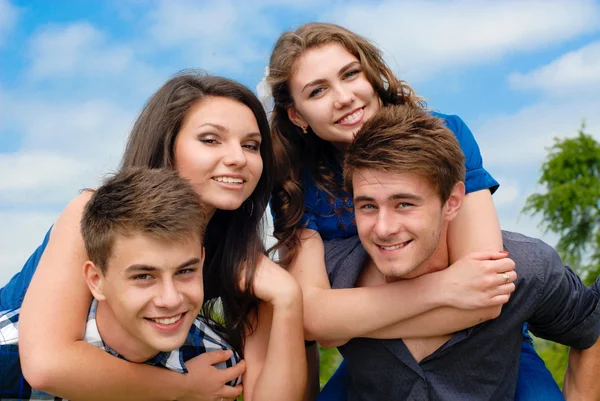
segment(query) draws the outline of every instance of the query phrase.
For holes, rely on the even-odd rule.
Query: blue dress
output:
[[[337,238],[346,238],[357,234],[352,197],[347,192],[342,192],[335,198],[318,188],[312,179],[309,172],[305,171],[303,175],[303,185],[305,204],[305,212],[301,220],[301,226],[317,231],[325,241]],[[525,325],[523,330],[524,336],[521,358],[521,365],[516,396],[516,400],[564,400],[559,388],[541,359],[534,350],[532,340]],[[484,169],[481,154],[477,143],[471,131],[458,116],[432,112],[431,114],[444,120],[445,124],[456,136],[465,156],[466,177],[465,181],[466,193],[487,189],[494,193],[500,184]],[[319,401],[330,401],[345,400],[348,383],[348,377],[344,361],[326,385],[318,398]],[[340,166],[331,161],[330,165],[338,181],[343,183],[343,175]]]

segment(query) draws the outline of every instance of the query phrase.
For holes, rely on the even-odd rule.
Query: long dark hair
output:
[[[247,106],[255,116],[262,138],[260,152],[263,162],[263,172],[253,193],[236,211],[217,210],[208,224],[205,239],[206,258],[204,268],[205,305],[204,312],[208,317],[213,315],[216,299],[221,298],[224,324],[231,344],[238,352],[243,353],[244,333],[253,331],[249,318],[256,314],[258,302],[251,290],[257,259],[266,253],[262,239],[263,227],[263,216],[272,186],[273,152],[267,117],[261,103],[251,91],[240,83],[221,77],[211,76],[195,71],[183,71],[166,82],[146,103],[132,129],[121,164],[121,168],[140,166],[152,168],[173,168],[175,140],[188,110],[199,101],[208,97],[222,97],[237,101]],[[240,280],[245,271],[246,289],[239,289]]]

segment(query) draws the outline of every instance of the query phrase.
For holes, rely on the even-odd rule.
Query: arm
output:
[[[243,396],[245,401],[301,400],[306,388],[306,376],[307,368],[302,326],[302,296],[300,288],[293,278],[283,269],[264,256],[254,278],[253,288],[256,296],[264,301],[259,305],[256,330],[246,337],[244,351],[247,368],[243,378],[244,388]]]
[[[471,252],[488,249],[497,250],[502,250],[502,238],[500,226],[491,193],[488,189],[470,193],[464,197],[462,206],[460,211],[454,220],[450,223],[448,231],[448,238],[449,260],[453,263]]]
[[[508,299],[506,295],[513,290],[512,284],[502,286],[497,277],[499,272],[514,270],[514,263],[508,259],[485,260],[493,257],[504,258],[503,254],[491,252],[464,259],[457,265],[438,273],[425,275],[415,279],[401,281],[381,286],[331,290],[324,263],[324,247],[319,234],[312,230],[304,229],[302,233],[302,244],[298,254],[290,267],[290,271],[296,278],[302,287],[304,300],[305,330],[305,338],[325,342],[364,336],[375,331],[441,306],[456,305],[466,309],[491,306],[505,303]],[[438,333],[449,334],[456,327],[446,328],[434,321],[420,321],[421,326],[410,326],[410,333],[397,332],[394,338],[403,337],[405,333],[417,336],[429,336],[435,326],[439,328]],[[460,322],[456,322],[459,328],[470,327],[474,317],[469,314]],[[388,305],[402,305],[392,309]],[[445,287],[448,291],[438,291]]]
[[[210,366],[217,359],[228,360],[226,353],[206,354],[199,357],[187,367],[197,366],[193,374],[183,375],[160,368],[126,362],[82,341],[91,297],[83,277],[83,265],[87,258],[79,226],[83,209],[91,194],[86,192],[74,199],[62,213],[51,232],[50,239],[24,300],[19,323],[19,345],[23,373],[30,384],[35,388],[69,399],[104,400],[213,400],[216,396],[235,397],[242,389],[225,388],[225,376],[236,377],[243,372],[244,365],[234,371],[218,371]],[[213,395],[215,386],[221,392]],[[202,377],[207,374],[211,379]]]
[[[570,349],[568,366],[565,375],[563,387],[563,393],[567,401],[576,400],[600,401],[600,382],[598,379],[598,372],[600,372],[600,340],[597,340],[593,346],[587,349],[583,350],[572,348]]]

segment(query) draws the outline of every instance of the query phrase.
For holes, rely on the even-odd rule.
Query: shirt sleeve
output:
[[[479,147],[471,131],[461,118],[455,115],[437,115],[445,119],[447,127],[453,131],[465,156],[466,177],[465,181],[466,193],[474,192],[485,189],[489,189],[492,194],[498,189],[499,184],[487,171],[483,166],[483,161]]]
[[[530,330],[537,336],[580,349],[588,348],[596,342],[600,333],[600,307],[598,289],[598,281],[595,286],[587,287],[570,267],[565,266],[556,251],[551,247],[542,243],[543,247],[541,255],[542,264],[538,277],[542,278],[537,302],[533,314],[528,322]]]
[[[310,174],[305,171],[303,178],[304,212],[300,220],[299,224],[302,228],[306,228],[319,231],[319,227],[315,208],[316,203],[318,199],[318,191],[316,186],[312,180]]]

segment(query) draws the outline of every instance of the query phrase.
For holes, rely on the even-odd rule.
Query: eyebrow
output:
[[[423,198],[417,195],[412,194],[408,193],[398,193],[396,194],[391,195],[386,199],[389,200],[401,200],[399,199],[406,200],[421,201],[424,199]],[[358,196],[353,199],[354,203],[363,202],[374,202],[375,200],[374,198],[367,196],[362,195],[364,196]]]
[[[135,264],[131,265],[125,269],[125,274],[129,274],[133,272],[154,272],[160,270],[158,267],[150,265],[142,264]],[[175,268],[177,270],[194,265],[200,263],[200,258],[191,258],[191,259],[183,263]]]
[[[303,92],[309,87],[324,83],[326,80],[321,78],[312,81],[306,84],[303,88],[301,92]],[[351,68],[352,66],[356,64],[360,64],[360,62],[358,61],[353,61],[342,67],[339,71],[340,74]]]
[[[206,126],[212,127],[221,132],[229,132],[229,129],[219,124],[213,123],[207,122],[209,123],[204,123],[198,126],[197,128],[202,128]],[[262,140],[262,136],[260,132],[251,132],[247,134],[246,134],[244,138],[249,138],[260,137]]]

